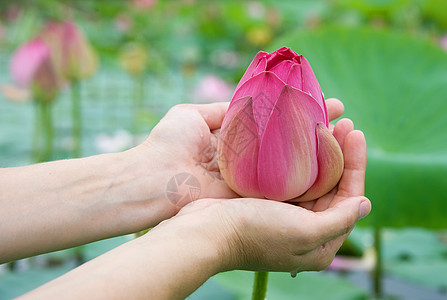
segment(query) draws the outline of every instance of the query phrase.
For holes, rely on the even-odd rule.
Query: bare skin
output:
[[[220,177],[215,158],[216,132],[219,128],[228,104],[220,103],[207,105],[181,105],[170,110],[143,144],[123,153],[102,155],[82,159],[54,162],[25,167],[0,170],[0,207],[0,244],[0,261],[4,262],[23,257],[82,244],[92,241],[137,231],[155,226],[148,234],[125,244],[93,260],[23,296],[30,299],[49,298],[94,298],[115,299],[126,298],[183,299],[216,273],[236,269],[295,272],[324,269],[330,264],[336,252],[359,218],[366,216],[371,209],[370,202],[363,195],[366,160],[366,143],[362,133],[353,129],[352,122],[345,119],[338,122],[333,131],[343,150],[345,161],[345,171],[337,188],[319,199],[297,205],[260,199],[238,199]],[[200,200],[190,203],[171,203],[165,196],[166,183],[173,175],[186,171],[199,179],[201,186]],[[330,98],[327,102],[330,119],[338,118],[343,113],[343,105],[337,100]]]

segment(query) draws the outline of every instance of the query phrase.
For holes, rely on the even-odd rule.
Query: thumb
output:
[[[319,232],[325,233],[322,237],[324,243],[350,232],[358,220],[367,216],[371,210],[371,203],[367,198],[362,196],[363,197],[353,197],[347,198],[341,201],[334,206],[329,208],[325,211],[317,212],[320,220],[318,227]]]

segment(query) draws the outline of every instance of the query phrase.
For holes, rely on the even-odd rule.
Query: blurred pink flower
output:
[[[229,101],[233,92],[234,87],[230,85],[220,78],[214,75],[208,75],[201,79],[201,80],[196,87],[193,92],[193,101],[197,103],[205,103],[216,102]]]
[[[29,87],[33,77],[37,70],[45,59],[49,57],[50,51],[47,45],[40,39],[36,39],[27,43],[22,46],[13,54],[10,65],[10,70],[12,78],[20,87]]]
[[[49,22],[40,33],[40,37],[50,46],[52,59],[58,73],[65,79],[71,81],[86,78],[93,74],[97,67],[97,57],[92,47],[80,29],[72,22]]]
[[[131,17],[127,14],[125,13],[121,13],[123,14],[119,14],[115,19],[115,25],[116,29],[120,32],[127,32],[131,29],[133,25],[133,21]]]
[[[33,96],[36,100],[53,101],[59,89],[59,82],[51,60],[51,55],[50,50],[46,43],[40,39],[34,39],[21,46],[12,56],[10,64],[10,71],[12,79],[20,88],[24,88],[30,90]]]
[[[440,44],[442,48],[446,51],[447,51],[447,34],[446,34],[440,38],[439,41]]]
[[[133,0],[132,2],[132,6],[137,9],[148,9],[153,7],[158,1],[156,0]]]

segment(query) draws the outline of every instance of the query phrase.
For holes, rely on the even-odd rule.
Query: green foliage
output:
[[[445,116],[447,112],[447,54],[428,40],[392,32],[367,29],[340,29],[334,28],[308,32],[301,32],[282,37],[275,46],[287,45],[308,58],[316,73],[326,97],[339,97],[345,104],[345,116],[351,118],[359,129],[363,130],[366,136],[368,145],[368,162],[366,192],[373,202],[373,213],[361,223],[383,226],[406,226],[447,227],[445,215],[447,204],[444,197],[447,192],[447,144],[447,120]]]
[[[285,300],[289,299],[293,300],[306,299],[330,299],[334,300],[359,299],[367,299],[367,293],[363,290],[355,286],[346,280],[339,278],[327,273],[306,272],[298,274],[296,278],[291,278],[290,274],[284,273],[269,273],[269,280],[267,290],[267,298],[274,300],[278,299]],[[250,299],[253,280],[253,272],[239,271],[233,271],[219,274],[212,278],[217,281],[235,294],[236,299]]]

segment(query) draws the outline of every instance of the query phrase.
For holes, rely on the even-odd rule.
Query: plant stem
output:
[[[45,101],[39,101],[40,111],[40,115],[41,119],[40,121],[43,139],[43,142],[39,157],[37,158],[38,162],[50,161],[52,157],[53,151],[53,140],[54,134],[53,130],[52,113],[52,106],[51,102]]]
[[[133,235],[135,235],[135,238],[141,237],[142,236],[148,232],[151,228],[147,228],[149,229],[144,229],[144,230],[137,232]]]
[[[74,146],[73,149],[73,157],[78,158],[82,156],[82,118],[81,103],[80,86],[80,82],[77,80],[73,80],[71,83],[71,89],[72,111],[72,134]]]
[[[138,125],[140,117],[144,108],[144,83],[145,79],[144,75],[133,76],[133,111],[134,113],[132,125],[132,130],[135,134],[138,130]]]
[[[381,240],[381,228],[379,227],[375,227],[374,231],[374,235],[375,245],[376,259],[374,271],[374,290],[375,298],[379,299],[382,298],[383,291],[382,284],[383,268]]]
[[[255,272],[254,284],[253,287],[252,300],[264,300],[266,297],[268,278],[268,272]]]
[[[145,109],[144,108],[144,75],[140,75],[137,79],[137,92],[137,106],[139,110]]]
[[[40,162],[41,148],[42,129],[41,114],[41,107],[39,102],[33,101],[34,117],[34,128],[32,137],[31,152],[31,162],[36,163]]]

